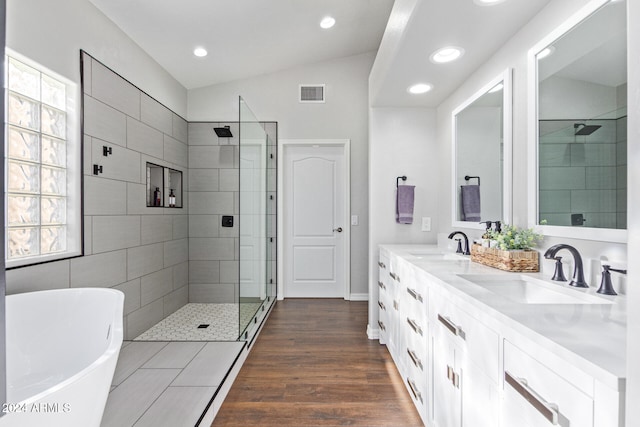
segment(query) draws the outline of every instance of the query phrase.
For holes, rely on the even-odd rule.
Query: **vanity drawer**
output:
[[[504,346],[504,376],[503,425],[539,426],[554,425],[554,424],[587,427],[593,426],[594,403],[591,397],[544,365],[505,339]]]
[[[480,370],[496,384],[500,384],[499,351],[500,338],[497,333],[471,316],[447,299],[439,295],[438,297],[432,297],[430,311],[433,317],[431,320],[435,334],[452,337],[456,343],[465,349],[464,357],[475,363]]]

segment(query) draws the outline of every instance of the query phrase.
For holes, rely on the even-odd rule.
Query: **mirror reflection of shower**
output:
[[[590,135],[597,130],[603,126],[599,125],[588,125],[584,123],[575,123],[574,126],[575,133],[573,134],[576,136],[585,136]]]

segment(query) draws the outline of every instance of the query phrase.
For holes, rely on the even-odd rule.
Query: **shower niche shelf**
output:
[[[182,208],[183,204],[183,196],[182,171],[177,170],[147,162],[146,165],[146,207]]]

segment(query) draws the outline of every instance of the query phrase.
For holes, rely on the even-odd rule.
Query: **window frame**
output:
[[[81,85],[6,47],[5,52],[5,96],[5,115],[4,119],[6,140],[4,158],[6,170],[5,175],[5,251],[5,258],[6,270],[10,269],[30,266],[82,256],[84,252],[84,229],[83,176],[84,155],[82,133],[82,110]],[[66,121],[65,126],[66,164],[64,168],[66,175],[66,202],[64,227],[66,227],[66,246],[65,250],[53,253],[32,255],[24,257],[9,259],[9,193],[8,189],[9,159],[9,131],[10,127],[9,120],[9,58],[19,62],[40,72],[40,83],[43,79],[43,75],[65,85],[65,107]],[[42,223],[42,207],[39,201],[46,196],[40,187],[37,195],[39,202],[39,220],[36,226],[39,230],[38,245],[41,245],[41,229],[52,225]],[[38,100],[38,108],[42,111],[42,104],[55,108],[44,102],[41,95]],[[37,163],[40,168],[50,166],[40,157]],[[39,136],[39,150],[42,151],[42,129],[36,132]],[[42,174],[38,177],[42,183]],[[21,96],[20,92],[13,92]],[[44,133],[45,137],[51,136]]]

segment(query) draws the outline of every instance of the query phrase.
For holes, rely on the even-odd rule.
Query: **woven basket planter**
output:
[[[494,248],[488,248],[477,244],[473,244],[471,250],[471,260],[478,263],[502,270],[514,272],[539,272],[539,264],[538,251],[534,250],[502,250]]]

